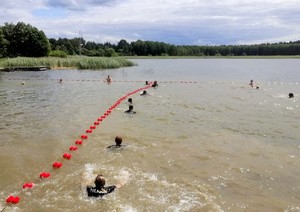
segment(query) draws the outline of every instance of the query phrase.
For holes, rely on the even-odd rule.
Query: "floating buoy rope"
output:
[[[101,79],[67,79],[63,79],[63,81],[76,82],[103,82],[103,80]],[[60,79],[32,79],[24,78],[26,79],[16,78],[9,78],[6,80],[19,81],[28,81],[32,80],[49,81],[47,80],[56,81],[60,81]],[[198,81],[158,81],[158,83],[201,83]],[[132,81],[134,80],[129,81],[125,80],[115,80],[110,82],[128,83],[141,83],[144,82],[140,80]]]
[[[130,96],[136,93],[149,88],[152,87],[152,83],[148,83],[150,84],[146,86],[135,90],[125,95],[120,98],[110,107],[104,113],[104,114],[99,117],[85,132],[87,133],[80,136],[81,140],[77,140],[75,141],[75,145],[73,145],[69,147],[69,151],[72,152],[78,150],[78,146],[82,145],[83,141],[87,139],[88,139],[88,135],[85,134],[91,134],[97,127],[95,126],[99,126],[102,121],[109,116],[112,112],[119,104]],[[22,199],[18,196],[22,193],[21,192],[25,190],[34,188],[35,184],[39,181],[44,179],[49,178],[55,174],[50,174],[50,172],[41,172],[38,179],[35,180],[35,181],[24,183],[22,187],[23,190],[20,191],[14,195],[10,195],[6,200],[7,205],[0,211],[3,212],[9,204],[17,204]],[[63,163],[58,161],[54,161],[56,162],[53,162],[52,167],[54,170],[62,167]],[[72,158],[72,154],[68,152],[65,152],[62,157],[62,158],[66,160],[70,160]],[[94,80],[81,80],[84,81],[96,81]],[[11,80],[21,80],[19,79],[8,79]],[[114,81],[117,82],[127,82],[125,81]],[[140,81],[129,81],[132,82],[142,82]],[[26,80],[30,80],[28,79],[22,79],[23,81]],[[37,79],[40,80],[44,80],[42,79]],[[50,79],[53,80],[57,80],[55,79]],[[68,80],[71,81],[75,81],[73,80]]]

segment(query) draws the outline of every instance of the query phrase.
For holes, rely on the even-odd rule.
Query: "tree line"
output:
[[[20,22],[15,25],[6,23],[4,26],[0,27],[0,58],[7,57],[15,57],[20,56],[35,57],[63,55],[65,56],[70,55],[101,56],[109,57],[120,56],[262,56],[285,55],[300,55],[300,41],[273,43],[269,43],[250,45],[221,45],[209,46],[187,45],[174,45],[162,42],[137,40],[129,43],[124,39],[120,40],[116,45],[108,42],[104,43],[97,43],[93,41],[86,41],[80,37],[76,37],[71,39],[65,38],[61,38],[57,39],[53,38],[48,39],[45,35],[43,31],[39,30],[31,25]]]

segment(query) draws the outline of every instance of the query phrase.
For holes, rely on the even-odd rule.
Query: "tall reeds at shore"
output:
[[[32,58],[22,57],[2,59],[0,61],[0,67],[4,68],[17,67],[30,67],[47,66],[53,69],[67,68],[84,69],[112,69],[122,67],[126,67],[133,66],[136,64],[124,58],[118,57],[89,57],[81,56],[83,57],[75,56],[69,56],[71,57],[64,58],[52,57]]]

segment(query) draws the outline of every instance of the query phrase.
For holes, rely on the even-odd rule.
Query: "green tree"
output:
[[[22,22],[20,22],[15,25],[6,23],[4,27],[2,27],[3,33],[6,40],[9,41],[8,52],[8,56],[13,57],[18,56],[37,57],[47,56],[50,50],[50,45],[48,40],[43,31],[41,31],[36,28]]]
[[[4,35],[2,30],[0,27],[0,58],[7,57],[7,48],[8,50],[9,43],[4,37]]]

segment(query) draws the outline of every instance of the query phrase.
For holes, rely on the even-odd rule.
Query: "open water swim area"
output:
[[[299,106],[300,90],[300,60],[294,59],[248,59],[244,60],[212,59],[166,59],[160,60],[140,59],[134,60],[138,66],[113,70],[61,70],[37,72],[0,72],[0,103],[1,107],[0,120],[0,166],[0,209],[7,211],[216,211],[300,211],[300,135],[299,126],[300,110]],[[145,80],[151,81],[158,80],[158,87],[147,89],[148,96],[140,96],[138,92],[128,97],[132,98],[136,114],[123,114],[128,107],[126,99],[113,110],[96,128],[76,151],[69,151],[69,147],[109,108],[120,98],[137,89],[145,87]],[[124,186],[101,199],[88,198],[84,186],[93,183],[95,176],[101,173],[107,178],[106,185],[113,185],[120,181],[125,182]],[[125,147],[116,151],[105,148],[113,143],[116,136],[122,136]],[[11,195],[20,196],[19,204],[6,204],[5,200]],[[25,182],[35,182],[32,189],[21,189]],[[39,179],[40,172],[48,172],[52,175],[46,179]],[[60,161],[63,165],[58,169],[52,169],[53,161]],[[65,152],[71,153],[72,157],[69,161],[61,158]],[[109,73],[113,81],[110,85],[103,81]],[[252,88],[248,85],[251,79],[258,85],[259,89]],[[290,92],[294,93],[294,98],[287,98]]]

